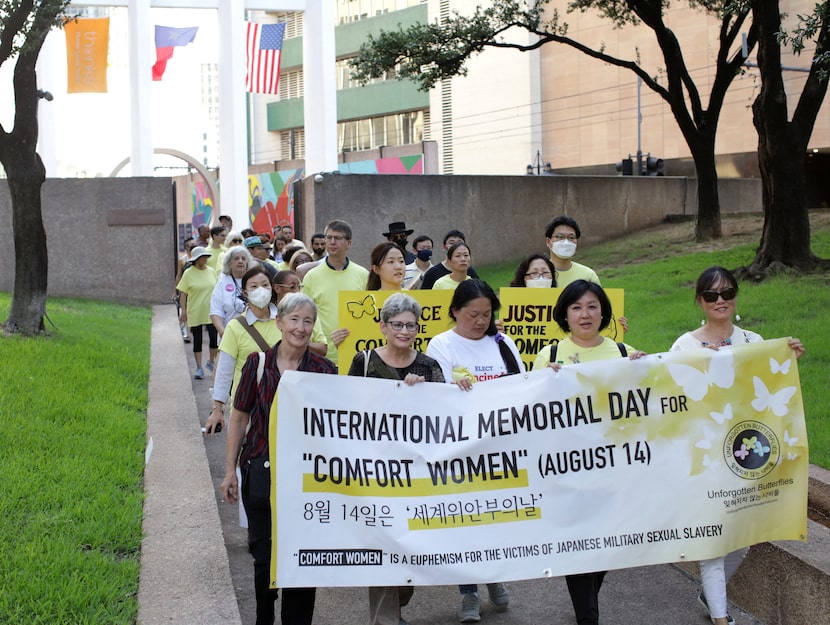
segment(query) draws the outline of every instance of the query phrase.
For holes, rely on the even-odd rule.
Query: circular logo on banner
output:
[[[723,453],[727,465],[733,473],[745,479],[758,479],[768,474],[778,464],[780,455],[780,447],[778,439],[773,430],[763,423],[756,421],[745,421],[735,425],[728,433],[724,442]]]

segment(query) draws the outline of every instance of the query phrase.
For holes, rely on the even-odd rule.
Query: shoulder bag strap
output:
[[[551,344],[549,354],[549,364],[555,363],[556,361],[556,357],[558,349],[558,342],[556,343]]]
[[[247,321],[244,314],[236,316],[237,320],[263,351],[267,351],[271,347],[255,327],[251,326]]]
[[[497,344],[499,348],[502,358],[506,366],[508,375],[518,374],[520,370],[517,360],[507,344],[502,340],[496,340]]]
[[[623,342],[618,342],[617,345],[621,355],[624,358],[628,356],[627,350]]]

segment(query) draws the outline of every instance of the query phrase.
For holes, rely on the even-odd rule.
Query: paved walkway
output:
[[[140,624],[213,625],[254,625],[252,564],[245,545],[245,531],[238,527],[235,510],[223,503],[217,489],[224,473],[224,434],[204,439],[199,429],[210,413],[209,380],[194,380],[190,346],[182,344],[173,306],[155,306],[154,311],[147,434],[153,445],[145,476],[146,500],[145,504],[138,620]],[[696,580],[672,564],[609,572],[600,595],[601,622],[605,625],[706,625],[710,621],[696,599],[699,586]],[[497,613],[485,605],[482,611],[482,625],[573,625],[575,620],[563,578],[510,582],[511,604],[507,612]],[[368,614],[365,588],[320,588],[315,613],[315,625],[365,625]],[[455,613],[459,600],[455,586],[420,587],[402,614],[411,625],[457,625]],[[753,617],[733,605],[730,610],[739,625],[763,625]]]

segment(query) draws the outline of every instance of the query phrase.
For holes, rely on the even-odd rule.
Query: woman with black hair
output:
[[[445,380],[455,384],[464,391],[472,391],[474,383],[518,373],[525,373],[519,352],[511,339],[497,330],[494,317],[500,306],[498,298],[492,288],[485,282],[477,279],[468,279],[458,284],[451,301],[449,315],[456,322],[453,328],[436,336],[429,341],[426,354],[440,364]],[[463,623],[479,621],[481,604],[476,584],[458,586],[462,596],[461,605],[457,611],[457,619]],[[498,612],[507,609],[509,602],[508,592],[503,583],[487,583],[490,602]]]
[[[732,323],[734,318],[741,319],[736,314],[738,284],[734,275],[724,267],[712,266],[702,272],[696,281],[695,301],[700,307],[706,319],[701,327],[680,336],[672,346],[670,352],[705,347],[713,350],[762,341],[762,337],[754,332],[742,329]],[[721,556],[700,561],[700,569],[702,588],[697,598],[709,612],[712,623],[716,625],[734,625],[734,620],[727,610],[727,596],[726,585],[741,563],[749,548],[743,548]],[[796,358],[800,358],[805,351],[800,339],[790,337],[789,344]]]
[[[612,308],[609,298],[600,285],[584,280],[576,280],[568,285],[561,293],[554,308],[553,315],[555,321],[569,336],[555,344],[546,346],[537,354],[534,364],[534,370],[552,364],[574,364],[602,360],[621,356],[636,359],[646,354],[623,343],[618,343],[600,333],[609,326],[613,317]]]
[[[539,254],[532,254],[524,259],[518,266],[509,285],[511,287],[544,288],[556,288],[556,284],[555,275],[556,271],[554,265],[546,256]]]
[[[556,322],[569,336],[557,344],[546,346],[537,356],[534,362],[534,370],[549,366],[557,372],[562,366],[623,357],[635,360],[647,354],[623,343],[617,343],[599,333],[611,323],[612,309],[609,298],[600,285],[584,280],[576,280],[565,287],[555,305],[553,315]],[[566,576],[566,581],[578,625],[598,625],[599,619],[598,594],[607,571],[599,571]]]

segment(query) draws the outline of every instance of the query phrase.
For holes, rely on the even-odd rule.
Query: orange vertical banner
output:
[[[67,60],[67,93],[96,92],[107,92],[107,63],[109,18],[79,18],[65,23],[64,28],[66,36]]]

